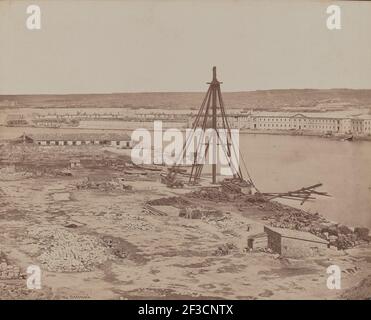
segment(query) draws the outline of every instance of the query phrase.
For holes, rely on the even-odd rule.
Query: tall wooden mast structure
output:
[[[213,141],[214,145],[213,152],[216,153],[215,145],[219,145],[219,147],[223,148],[229,166],[233,173],[233,177],[236,179],[247,182],[251,185],[254,185],[246,168],[246,172],[250,179],[244,180],[240,166],[232,161],[233,156],[239,164],[238,158],[243,160],[239,150],[235,150],[235,146],[232,142],[232,136],[231,131],[225,111],[224,103],[221,92],[220,85],[222,82],[218,81],[216,72],[216,68],[214,65],[212,81],[207,83],[209,87],[207,91],[192,127],[192,132],[194,133],[196,129],[201,128],[203,133],[205,133],[206,129],[212,128],[217,136],[217,141]],[[206,146],[202,146],[204,139],[204,135],[198,142],[195,150],[193,162],[189,178],[189,184],[195,184],[199,182],[204,164],[197,161],[201,158],[206,159],[209,149],[210,141],[206,142]],[[217,165],[214,160],[212,167],[212,183],[217,184]],[[189,136],[183,147],[182,158],[186,152],[190,141],[195,137]],[[221,140],[219,129],[224,129],[226,133],[226,142]],[[173,173],[176,172],[176,168],[174,167],[169,171]],[[216,154],[214,154],[215,159],[216,159]]]
[[[197,184],[200,179],[204,163],[198,161],[200,158],[205,160],[209,150],[210,140],[204,140],[206,130],[212,128],[217,137],[217,139],[212,142],[222,148],[228,161],[229,168],[233,174],[233,179],[229,179],[231,183],[235,183],[239,186],[246,186],[253,187],[255,191],[266,197],[270,200],[278,198],[294,200],[300,200],[302,204],[307,201],[315,199],[312,195],[331,196],[326,192],[321,192],[314,190],[323,185],[320,183],[289,192],[277,193],[261,193],[255,185],[250,175],[242,155],[233,142],[230,126],[226,115],[224,103],[221,92],[220,85],[222,82],[218,81],[216,73],[216,68],[214,65],[212,81],[207,83],[209,86],[198,113],[192,126],[191,135],[187,137],[186,141],[183,146],[179,161],[184,159],[187,154],[189,144],[192,140],[197,129],[201,128],[202,136],[198,141],[193,158],[193,162],[189,176],[189,184]],[[176,178],[177,173],[183,172],[178,166],[182,162],[177,161],[172,168],[168,168],[168,174],[164,180],[168,185],[173,187],[182,186],[183,182],[179,184]],[[212,168],[212,183],[217,184],[217,165],[213,161]],[[219,129],[225,129],[220,131],[226,132],[226,139],[221,139]],[[247,178],[243,179],[240,162],[244,167]],[[233,162],[232,158],[237,159],[237,163]],[[212,151],[216,152],[215,146]]]

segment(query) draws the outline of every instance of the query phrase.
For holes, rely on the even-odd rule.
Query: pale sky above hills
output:
[[[210,1],[106,1],[6,1],[0,1],[0,94],[73,93],[92,93],[160,91],[204,91],[211,76],[211,67],[216,64],[224,91],[238,91],[281,88],[371,88],[371,2],[336,2],[342,7],[342,30],[329,31],[326,27],[326,7],[334,1]],[[25,27],[26,7],[30,4],[39,4],[42,12],[42,29],[30,31]]]

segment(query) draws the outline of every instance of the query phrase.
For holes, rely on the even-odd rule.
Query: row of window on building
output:
[[[33,143],[42,146],[70,146],[93,145],[103,145],[121,148],[131,148],[132,144],[131,137],[127,134],[84,134],[80,133],[72,134],[28,134],[24,133],[23,135],[14,140],[15,143]]]
[[[70,141],[62,140],[57,141],[53,140],[41,140],[36,142],[38,143],[36,144],[45,146],[50,145],[69,146],[90,145],[109,145],[117,147],[123,147],[130,148],[131,146],[131,142],[129,141],[101,141],[97,140],[79,141],[74,141],[68,140]]]
[[[231,127],[240,129],[275,130],[295,130],[312,131],[322,133],[345,133],[371,135],[371,118],[360,119],[358,118],[354,119],[350,118],[331,118],[311,117],[300,114],[285,117],[281,116],[274,116],[232,115],[228,116],[228,121]],[[222,120],[220,116],[218,120],[219,125],[222,125]],[[190,121],[189,126],[194,122],[194,116]]]

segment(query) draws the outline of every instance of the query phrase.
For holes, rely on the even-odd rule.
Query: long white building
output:
[[[350,116],[342,114],[328,113],[300,113],[266,112],[251,112],[249,113],[232,113],[228,114],[228,120],[231,127],[233,128],[253,130],[288,130],[302,132],[310,132],[324,134],[333,134],[338,133],[342,134],[365,135],[371,135],[371,115],[366,115]],[[191,126],[196,116],[192,115],[188,125]],[[221,117],[218,124],[221,125]]]

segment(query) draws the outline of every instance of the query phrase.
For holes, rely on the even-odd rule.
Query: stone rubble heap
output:
[[[189,201],[181,197],[174,196],[174,197],[161,198],[148,201],[147,203],[150,205],[155,206],[157,206],[162,205],[160,206],[166,205],[178,207],[182,208],[191,205],[191,201]]]
[[[9,263],[9,262],[4,253],[0,251],[0,280],[9,280],[24,279],[25,275],[22,273],[20,268],[16,265]]]
[[[53,230],[43,230],[30,232],[30,236],[37,239],[42,239],[38,241],[42,247],[42,253],[38,257],[39,261],[50,271],[61,272],[84,272],[93,270],[98,265],[112,258],[109,251],[100,240],[93,236],[77,234],[71,232],[64,229],[55,229]]]
[[[24,276],[21,272],[19,267],[15,265],[9,265],[5,262],[1,262],[0,265],[0,280],[7,280],[22,279],[25,277]]]
[[[285,228],[309,232],[330,242],[330,244],[335,246],[339,249],[345,249],[353,247],[365,242],[369,244],[371,237],[368,235],[369,231],[367,228],[354,228],[354,230],[344,225],[330,222],[319,214],[313,214],[275,202],[269,202],[268,205],[273,212],[274,213],[263,218],[272,226],[275,227]]]
[[[92,181],[88,179],[85,179],[76,185],[76,188],[84,190],[85,189],[96,189],[102,191],[121,190],[132,191],[132,186],[126,185],[122,183],[119,179],[114,179],[106,181]]]
[[[223,256],[228,255],[237,250],[237,248],[235,244],[231,243],[226,243],[219,246],[218,247],[213,254],[213,255],[218,256]]]

